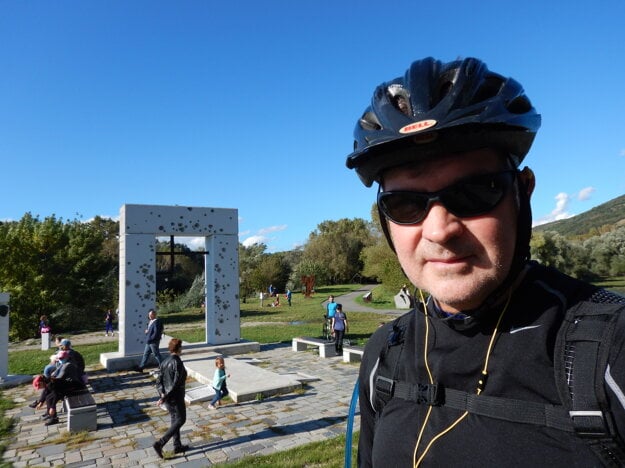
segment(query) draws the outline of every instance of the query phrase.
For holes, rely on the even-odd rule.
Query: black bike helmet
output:
[[[489,71],[485,63],[475,58],[468,58],[447,63],[443,63],[432,58],[414,61],[403,77],[376,87],[371,103],[357,123],[354,133],[354,150],[347,158],[347,168],[354,169],[367,187],[378,181],[385,170],[410,162],[444,153],[463,152],[486,147],[497,149],[509,156],[518,167],[529,150],[542,120],[518,82]]]

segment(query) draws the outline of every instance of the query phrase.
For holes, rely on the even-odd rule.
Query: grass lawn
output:
[[[337,296],[359,289],[360,285],[342,285],[318,289],[314,297],[306,298],[298,293],[294,293],[291,308],[281,297],[281,305],[277,307],[266,306],[271,302],[266,299],[262,308],[258,299],[250,299],[240,305],[241,311],[241,338],[262,343],[290,342],[293,337],[302,336],[321,337],[324,311],[322,304],[330,294]],[[201,320],[200,310],[186,310],[178,313],[160,314],[165,323],[166,333],[191,343],[205,341],[205,331],[203,327],[177,327],[177,324],[186,324]],[[344,309],[348,317],[349,331],[347,337],[354,344],[364,344],[382,321],[387,321],[392,317],[376,313],[358,312],[350,313],[349,309]],[[374,309],[389,309],[395,307],[392,298],[384,300],[381,298],[374,302]],[[374,299],[376,294],[374,289]]]

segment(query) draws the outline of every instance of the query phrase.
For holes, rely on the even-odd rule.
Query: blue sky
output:
[[[530,0],[509,5],[497,0],[434,2],[356,0],[297,2],[290,0],[242,1],[0,1],[0,220],[19,220],[24,214],[89,219],[96,215],[118,217],[120,206],[129,203],[238,208],[240,242],[263,241],[271,252],[289,250],[304,243],[320,221],[359,217],[369,219],[376,190],[363,187],[354,173],[345,168],[345,157],[351,150],[353,125],[369,102],[375,85],[403,74],[412,61],[429,55],[445,61],[468,56],[480,57],[493,70],[521,81],[544,121],[526,163],[538,174],[533,206],[535,222],[578,214],[625,193],[625,2],[617,0],[571,2]]]

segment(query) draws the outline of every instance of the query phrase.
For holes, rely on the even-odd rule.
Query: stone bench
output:
[[[84,391],[73,393],[65,397],[64,404],[67,415],[67,430],[71,432],[76,432],[84,430],[97,430],[97,405],[92,395],[86,388]]]
[[[305,337],[297,337],[292,339],[292,347],[293,351],[303,351],[308,349],[308,346],[318,347],[319,351],[319,356],[323,358],[331,357],[336,355],[334,342],[330,342],[323,340],[315,338]]]
[[[364,347],[356,346],[345,346],[343,349],[343,362],[360,362],[364,353]]]

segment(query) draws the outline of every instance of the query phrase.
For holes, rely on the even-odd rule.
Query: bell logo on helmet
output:
[[[398,132],[402,134],[407,134],[419,132],[425,130],[434,126],[437,124],[437,120],[429,119],[428,120],[424,120],[407,125],[403,127]]]

